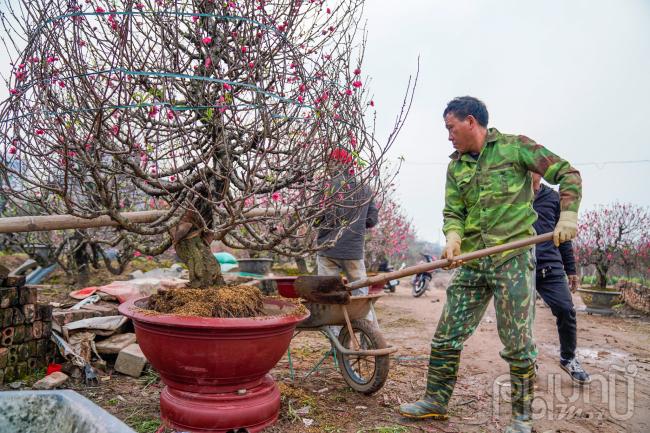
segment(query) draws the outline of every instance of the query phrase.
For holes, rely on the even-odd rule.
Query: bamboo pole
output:
[[[103,227],[114,227],[119,226],[119,223],[113,220],[107,215],[92,219],[88,219],[77,217],[70,215],[48,215],[46,216],[25,216],[0,218],[0,233],[10,233],[72,229],[79,229]],[[152,211],[125,212],[120,215],[133,223],[151,223],[165,214],[165,211],[152,210]],[[244,213],[245,217],[253,217],[268,216],[276,214],[284,214],[289,212],[289,208],[285,207],[278,208],[264,208],[254,209]]]
[[[375,276],[353,282],[346,285],[346,290],[353,290],[396,279],[449,266],[453,262],[449,259],[441,259],[431,262],[417,265],[405,268],[401,270],[385,273],[378,274]],[[465,262],[495,254],[528,246],[551,240],[553,239],[553,232],[543,234],[507,243],[459,255],[453,258],[453,261],[462,261]]]

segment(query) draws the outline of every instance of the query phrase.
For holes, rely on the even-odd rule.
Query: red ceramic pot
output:
[[[146,313],[136,307],[146,307],[148,297],[125,301],[119,308],[120,313],[133,320],[138,343],[151,365],[156,369],[167,386],[161,394],[161,416],[170,427],[184,431],[208,433],[222,433],[243,428],[252,433],[259,432],[276,421],[279,413],[280,399],[278,388],[268,374],[287,350],[297,324],[309,316],[308,312],[299,316],[283,315],[296,307],[289,302],[277,299],[266,299],[265,305],[275,316],[256,318],[208,318]]]
[[[289,298],[296,298],[300,297],[294,287],[294,283],[297,278],[296,276],[287,276],[283,277],[274,277],[270,279],[276,282],[278,292],[281,296]]]

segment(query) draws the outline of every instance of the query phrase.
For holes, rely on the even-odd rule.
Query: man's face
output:
[[[450,113],[445,116],[445,125],[448,131],[448,139],[451,141],[454,148],[461,153],[466,153],[469,151],[472,144],[472,131],[474,122],[472,122],[473,118],[472,116],[467,116],[464,120],[460,120],[455,114]]]

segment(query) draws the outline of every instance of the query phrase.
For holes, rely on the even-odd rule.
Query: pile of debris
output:
[[[101,377],[107,377],[103,372],[107,371],[108,362],[114,362],[113,371],[139,378],[148,362],[137,344],[135,333],[129,319],[119,314],[118,309],[119,304],[132,297],[147,296],[155,293],[161,289],[170,289],[184,287],[188,281],[179,277],[181,272],[175,267],[144,274],[134,275],[134,279],[123,281],[116,281],[104,286],[89,287],[71,292],[69,296],[72,302],[53,304],[52,321],[52,338],[58,347],[60,353],[66,360],[63,370],[76,379],[84,379],[87,384],[97,383]]]

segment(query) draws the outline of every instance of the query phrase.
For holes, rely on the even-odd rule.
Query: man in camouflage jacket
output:
[[[451,259],[460,254],[529,237],[535,234],[533,226],[537,216],[532,206],[534,196],[530,172],[538,173],[551,184],[560,184],[561,214],[554,231],[554,244],[573,239],[577,230],[577,213],[581,197],[581,179],[579,173],[567,162],[527,137],[503,134],[493,128],[488,128],[488,111],[481,101],[472,97],[461,97],[450,101],[443,115],[454,149],[447,171],[443,230],[447,240],[443,256]],[[499,355],[510,364],[512,408],[512,423],[506,428],[505,433],[530,433],[532,429],[531,408],[537,351],[533,340],[535,256],[531,246],[468,262],[453,261],[452,267],[460,266],[447,290],[447,300],[432,341],[426,392],[423,398],[415,402],[401,405],[399,410],[402,415],[412,418],[446,419],[448,403],[455,385],[463,342],[475,331],[493,295],[499,336],[504,346]]]

